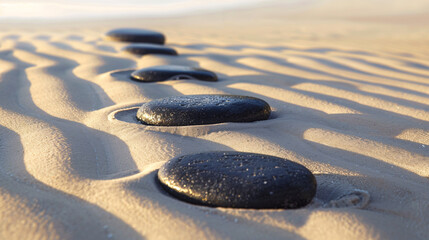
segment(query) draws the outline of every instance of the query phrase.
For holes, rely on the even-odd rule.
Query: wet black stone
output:
[[[190,79],[194,79],[206,81],[217,81],[217,77],[215,73],[204,69],[184,66],[168,65],[164,65],[162,66],[158,66],[150,67],[134,71],[131,75],[131,78],[134,80],[144,82],[152,82],[170,80]]]
[[[149,30],[140,29],[126,28],[122,28],[120,29],[116,29],[112,30],[107,33],[106,34],[106,38],[110,40],[128,42],[153,43],[154,44],[164,44],[165,42],[165,36],[161,33]]]
[[[176,51],[174,49],[158,45],[150,44],[138,43],[134,43],[136,44],[131,44],[123,48],[122,51],[138,55],[156,54],[171,55],[178,55]]]
[[[316,192],[317,184],[314,175],[305,167],[289,160],[267,155],[239,152],[206,152],[197,154],[178,157],[171,160],[164,164],[158,172],[157,178],[164,189],[173,196],[184,201],[196,204],[215,207],[248,208],[264,209],[269,208],[300,208],[311,202]]]
[[[194,125],[211,124],[227,122],[250,122],[269,119],[271,109],[268,103],[260,99],[246,96],[230,95],[189,95],[183,96],[170,97],[159,99],[143,104],[139,109],[136,116],[143,124],[163,126],[177,126]]]

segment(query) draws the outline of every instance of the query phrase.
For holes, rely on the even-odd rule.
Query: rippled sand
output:
[[[0,239],[13,239],[242,239],[429,239],[429,31],[420,19],[429,19],[427,14],[380,15],[344,17],[319,14],[328,12],[321,6],[287,11],[277,4],[264,7],[176,18],[32,24],[28,23],[0,23],[0,113]],[[318,190],[315,201],[305,208],[296,210],[249,210],[199,207],[179,201],[163,193],[154,180],[156,170],[166,161],[179,155],[215,150],[230,150],[262,153],[286,158],[303,164],[315,174],[318,182]],[[270,120],[251,123],[232,123],[183,127],[157,127],[138,124],[134,119],[135,109],[144,102],[163,97],[193,94],[237,94],[258,97],[268,102],[274,110]],[[179,51],[179,57],[158,55],[138,57],[119,51],[127,44],[103,40],[103,34],[114,27],[140,27],[161,31],[167,36],[167,45]],[[156,83],[141,83],[128,80],[130,70],[164,64],[173,64],[202,67],[216,72],[221,80],[215,83],[190,80],[167,81]]]

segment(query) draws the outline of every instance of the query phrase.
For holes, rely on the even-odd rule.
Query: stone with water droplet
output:
[[[153,82],[169,80],[178,80],[193,79],[205,81],[217,81],[218,79],[216,74],[210,71],[200,68],[196,68],[184,66],[170,65],[163,65],[161,66],[156,66],[145,68],[138,70],[134,71],[131,75],[131,79],[142,82]]]
[[[186,96],[178,96],[159,99],[143,104],[139,109],[136,116],[138,120],[147,125],[170,126],[177,126],[196,125],[211,124],[229,122],[250,122],[264,120],[268,119],[271,113],[271,109],[268,103],[260,99],[248,96],[230,95],[190,95]]]
[[[106,34],[106,38],[109,40],[128,42],[153,43],[154,44],[164,44],[165,42],[165,36],[161,33],[154,31],[142,29],[130,28],[118,28],[120,29],[115,29],[110,31]]]
[[[317,183],[313,174],[304,166],[286,159],[260,154],[240,152],[207,152],[183,156],[172,159],[163,165],[158,172],[158,179],[162,187],[173,196],[179,199],[190,203],[214,207],[249,208],[261,209],[272,208],[300,208],[311,202],[316,192]],[[246,168],[250,168],[249,172],[241,171]]]

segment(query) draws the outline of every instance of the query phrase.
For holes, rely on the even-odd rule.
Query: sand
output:
[[[427,1],[378,1],[375,7],[368,1],[350,1],[353,7],[333,1],[304,1],[295,6],[277,1],[241,9],[157,19],[80,20],[38,23],[30,22],[0,22],[0,239],[429,239],[429,40]],[[218,150],[231,150],[260,153],[286,158],[304,165],[314,173],[318,182],[317,198],[305,208],[293,210],[266,210],[211,208],[187,204],[165,194],[155,183],[156,170],[166,161],[179,155]],[[133,119],[137,107],[143,103],[158,98],[193,94],[238,94],[258,97],[268,102],[274,111],[270,120],[251,123],[229,123],[199,126],[169,127],[144,126]],[[138,27],[161,31],[167,36],[167,44],[181,54],[177,57],[158,55],[138,57],[119,51],[127,44],[103,40],[103,33],[117,27]],[[215,83],[190,80],[167,81],[156,83],[140,83],[128,80],[130,70],[164,64],[173,64],[202,67],[216,72],[221,80]]]

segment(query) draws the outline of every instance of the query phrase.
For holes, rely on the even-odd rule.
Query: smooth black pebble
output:
[[[147,125],[170,126],[177,126],[196,125],[211,124],[229,122],[250,122],[269,119],[271,109],[268,103],[260,99],[252,97],[235,95],[188,95],[186,96],[176,96],[159,99],[143,104],[139,109],[136,116],[138,120]]]
[[[161,33],[154,31],[141,29],[125,28],[119,28],[121,29],[116,29],[112,30],[107,33],[106,34],[106,38],[112,40],[116,41],[131,42],[150,43],[157,44],[164,44],[165,42],[165,36]]]
[[[217,81],[218,79],[216,74],[210,71],[203,69],[184,66],[170,65],[164,65],[158,66],[150,67],[134,71],[131,75],[131,78],[134,80],[144,82],[152,82],[170,80],[190,79],[194,79],[206,81]]]
[[[289,208],[297,208],[305,206],[311,202],[316,192],[317,184],[314,175],[305,167],[289,160],[272,156],[252,153],[238,152],[206,152],[197,154],[183,156],[172,159],[164,164],[159,170],[157,176],[160,183],[167,192],[177,198],[190,203],[215,207],[248,208],[262,209]]]
[[[156,54],[171,55],[178,55],[176,51],[177,50],[171,49],[173,48],[166,47],[159,45],[152,44],[138,43],[134,43],[136,44],[131,44],[123,48],[122,51],[138,55]]]

